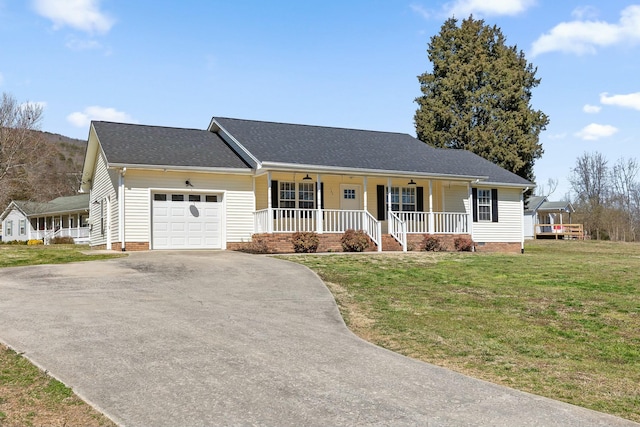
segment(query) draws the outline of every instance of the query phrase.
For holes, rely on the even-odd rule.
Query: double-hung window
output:
[[[7,236],[11,236],[13,233],[13,222],[14,221],[10,220],[6,222],[6,229],[5,231]]]
[[[296,208],[296,200],[295,183],[291,182],[280,182],[279,197],[279,208]]]
[[[21,219],[19,224],[20,230],[20,235],[26,235],[26,221],[25,219]]]
[[[304,209],[314,209],[315,187],[314,183],[305,182],[307,183],[298,183],[298,204],[299,208]]]
[[[297,192],[296,189],[296,183],[292,182],[279,182],[279,208],[290,208],[311,209],[315,209],[315,184],[312,182],[297,183]]]
[[[492,221],[492,211],[491,213],[492,206],[491,189],[478,189],[477,194],[478,221]]]
[[[391,211],[398,212],[416,212],[416,187],[391,187]]]

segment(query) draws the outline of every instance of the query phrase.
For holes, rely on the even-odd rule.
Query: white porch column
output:
[[[433,189],[432,180],[429,180],[429,208],[428,225],[428,229],[429,233],[435,233],[435,226],[433,208]]]
[[[366,211],[368,211],[368,201],[367,184],[368,183],[366,175],[363,179],[363,209]]]
[[[471,237],[472,241],[473,239],[473,203],[474,203],[473,199],[473,195],[471,186],[471,182],[467,184],[468,188],[468,210],[469,208],[468,215],[468,232]]]
[[[274,215],[273,217],[272,196],[272,181],[271,170],[267,174],[268,187],[267,192],[268,199],[267,203],[268,209],[268,221],[267,219],[268,228],[267,232],[272,235],[273,231],[273,221]]]
[[[388,214],[387,216],[387,220],[389,220],[391,216],[390,213],[392,211],[391,200],[391,190],[392,182],[391,178],[388,178],[387,187],[387,210]]]
[[[316,188],[317,208],[316,227],[316,231],[319,235],[323,233],[323,213],[321,204],[322,196],[321,175],[317,173],[316,180],[317,183]]]

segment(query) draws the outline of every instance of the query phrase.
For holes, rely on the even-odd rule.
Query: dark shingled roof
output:
[[[254,156],[261,162],[270,162],[392,171],[471,176],[487,176],[489,182],[523,185],[532,185],[530,182],[468,151],[460,150],[436,149],[407,134],[269,122],[213,117],[216,121]]]
[[[228,168],[249,169],[249,167],[217,134],[204,130],[176,128],[94,121],[93,126],[109,163],[135,165],[197,167],[208,168]]]
[[[79,195],[59,197],[48,202],[14,201],[18,208],[24,212],[28,216],[40,214],[52,214],[68,212],[80,211],[89,209],[89,194],[81,194]]]

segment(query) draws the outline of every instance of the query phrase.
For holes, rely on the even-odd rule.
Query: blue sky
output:
[[[44,106],[43,130],[83,139],[87,138],[90,119],[205,129],[211,117],[216,116],[401,132],[415,135],[413,119],[420,90],[416,76],[431,69],[426,53],[428,42],[450,15],[463,19],[471,14],[501,28],[510,45],[516,44],[538,69],[541,85],[533,91],[532,106],[549,114],[551,123],[541,137],[545,153],[535,166],[538,185],[551,178],[559,179],[559,186],[552,198],[562,198],[569,189],[567,178],[577,157],[585,152],[601,151],[612,165],[619,157],[640,158],[640,1],[508,0],[449,0],[249,1],[159,0],[152,2],[113,0],[0,0],[0,92],[9,93],[20,101],[39,102]]]

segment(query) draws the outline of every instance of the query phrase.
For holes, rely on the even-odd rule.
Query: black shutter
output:
[[[385,220],[385,186],[383,185],[377,185],[377,219],[380,220]]]
[[[498,222],[498,190],[496,189],[491,189],[492,210],[492,222]]]
[[[321,192],[320,209],[324,209],[325,202],[324,187],[324,182],[321,182],[320,185]]]
[[[472,204],[473,218],[473,222],[478,222],[478,216],[477,197],[477,188],[472,188]]]
[[[417,212],[424,212],[424,188],[422,187],[417,187],[416,192],[416,208]]]
[[[271,183],[271,200],[272,208],[278,208],[279,198],[279,190],[278,181],[276,180],[272,180]],[[276,219],[276,213],[274,210],[274,219]]]

